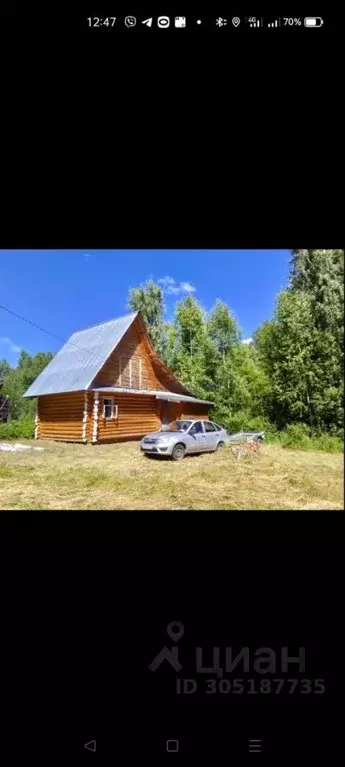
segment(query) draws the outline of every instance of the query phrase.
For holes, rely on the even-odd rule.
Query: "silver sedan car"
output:
[[[229,442],[229,436],[226,430],[212,421],[190,420],[178,420],[171,423],[161,431],[151,433],[147,435],[141,440],[140,449],[148,455],[156,454],[161,455],[166,455],[177,461],[183,459],[186,453],[200,453],[210,451],[216,451],[220,449]]]

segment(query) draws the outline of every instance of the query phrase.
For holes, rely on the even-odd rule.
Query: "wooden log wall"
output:
[[[193,418],[208,419],[207,406],[190,403],[170,403],[158,400],[153,396],[133,394],[125,394],[109,395],[92,392],[72,392],[64,394],[46,395],[38,397],[37,420],[37,438],[79,442],[88,442],[117,441],[118,439],[135,438],[139,439],[147,433],[160,429],[163,417],[167,414],[169,422],[180,418]],[[103,415],[104,409],[104,399],[111,398],[118,407],[118,419],[105,419]]]
[[[210,419],[208,412],[213,406],[210,406],[198,403],[194,403],[182,402],[180,406],[182,411],[182,412],[180,417],[193,419],[208,420]]]
[[[208,420],[209,418],[208,412],[209,406],[197,403],[190,403],[184,402],[178,403],[163,401],[160,401],[160,416],[162,421],[172,421],[183,418],[188,419],[193,419]]]
[[[71,392],[66,394],[46,395],[38,396],[37,417],[37,438],[81,442],[83,438],[84,393],[85,392]]]
[[[136,437],[139,439],[150,431],[154,431],[160,428],[161,423],[159,415],[158,402],[153,396],[133,394],[118,394],[113,397],[111,395],[99,394],[98,424],[97,435],[97,442],[108,441],[114,441],[128,437]],[[104,419],[103,412],[104,399],[113,399],[118,406],[118,419]]]

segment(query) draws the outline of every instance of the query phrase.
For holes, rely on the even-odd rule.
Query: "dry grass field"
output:
[[[237,461],[228,447],[219,453],[187,457],[180,463],[164,459],[148,458],[141,454],[137,442],[96,446],[58,443],[47,441],[20,440],[22,444],[44,447],[42,452],[26,451],[22,453],[0,452],[0,509],[17,510],[45,509],[50,510],[189,510],[193,509],[218,510],[276,510],[344,509],[343,455],[283,449],[275,446],[264,445],[258,454]]]

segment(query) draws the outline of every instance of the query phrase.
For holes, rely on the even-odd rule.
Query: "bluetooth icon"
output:
[[[227,25],[227,19],[226,19],[222,17],[218,17],[216,20],[216,24],[219,28],[220,27]]]

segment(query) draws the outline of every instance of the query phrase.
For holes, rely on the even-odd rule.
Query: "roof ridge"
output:
[[[72,338],[76,333],[80,333],[86,330],[102,325],[110,324],[110,323],[118,320],[127,318],[131,316],[133,316],[133,317],[139,313],[137,312],[132,312],[127,314],[116,317],[111,318],[111,319],[92,324],[91,326],[87,326],[73,332],[71,336],[68,338]]]

